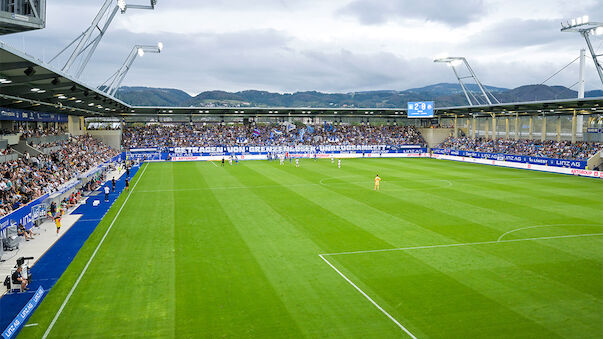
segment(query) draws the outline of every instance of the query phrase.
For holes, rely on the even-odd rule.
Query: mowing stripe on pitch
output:
[[[129,192],[124,201],[110,225],[85,266],[80,274],[78,278],[66,297],[44,334],[42,338],[46,339],[57,321],[66,305],[86,272],[92,261],[102,245],[128,200],[130,196],[140,181],[146,170],[148,166],[148,162],[144,168],[135,184]]]
[[[413,334],[378,304],[360,288],[348,278],[339,270],[326,259],[322,254],[318,256],[324,261],[351,285],[358,291],[378,309],[384,314],[401,329],[412,338],[415,339],[417,337]]]

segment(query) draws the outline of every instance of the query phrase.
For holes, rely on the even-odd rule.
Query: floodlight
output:
[[[456,59],[457,60],[453,60],[449,62],[450,65],[456,67],[456,66],[460,66],[463,62],[462,60]]]
[[[126,7],[126,3],[125,0],[119,0],[117,1],[117,5],[123,14],[123,12],[125,12],[127,5]]]
[[[143,57],[145,52],[144,51],[142,48],[138,48],[138,55],[141,57]]]
[[[29,91],[33,92],[37,92],[41,89],[37,88],[33,88]]]
[[[157,46],[159,50],[160,53],[163,49],[164,47],[164,44],[161,42],[158,42]]]
[[[590,21],[589,15],[584,15],[584,16],[572,19],[570,25],[566,26],[562,24],[561,32],[570,32],[579,33],[584,38],[590,52],[592,58],[595,65],[595,68],[598,74],[602,84],[603,84],[603,66],[598,59],[601,55],[598,55],[590,39],[591,35],[603,35],[603,22]]]

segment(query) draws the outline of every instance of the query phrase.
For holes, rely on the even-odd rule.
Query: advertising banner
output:
[[[577,169],[585,169],[588,161],[558,159],[537,157],[530,156],[512,155],[496,153],[489,153],[469,151],[462,151],[446,149],[432,149],[432,153],[436,154],[458,156],[471,158],[491,160],[512,162],[533,164],[536,165],[550,166]]]
[[[41,301],[45,291],[41,285],[34,295],[18,314],[17,316],[4,331],[2,335],[4,339],[10,339],[16,334],[19,329],[25,322],[29,316]]]

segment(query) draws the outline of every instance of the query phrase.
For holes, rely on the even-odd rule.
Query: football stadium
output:
[[[529,99],[536,93],[521,94],[522,87],[507,92],[481,83],[482,64],[473,70],[467,57],[428,56],[437,78],[455,79],[452,92],[421,91],[330,93],[205,92],[197,103],[148,101],[156,91],[122,86],[137,58],[161,58],[173,44],[136,44],[121,67],[105,82],[85,78],[102,67],[100,54],[123,43],[118,39],[109,43],[111,26],[141,23],[135,15],[160,16],[163,1],[97,0],[92,6],[96,15],[63,23],[79,36],[59,37],[64,44],[53,59],[15,45],[0,41],[0,311],[0,328],[3,338],[485,338],[594,338],[603,336],[603,73],[602,60],[603,4],[596,2],[594,17],[565,18],[554,32],[577,46],[574,62],[552,70],[552,78],[574,64],[568,77],[579,81],[564,90],[565,96]],[[0,0],[0,39],[37,36],[48,40],[59,12],[44,0]],[[334,17],[346,16],[363,1],[347,1]],[[555,57],[558,41],[547,42],[546,54]],[[440,25],[436,14],[420,25]],[[368,86],[382,88],[367,78],[358,78]],[[560,86],[538,86],[560,92]],[[404,13],[413,6],[402,0]],[[55,0],[67,9],[73,3]],[[242,43],[240,49],[259,47]],[[75,26],[82,19],[89,27]],[[208,83],[208,90],[223,85]]]

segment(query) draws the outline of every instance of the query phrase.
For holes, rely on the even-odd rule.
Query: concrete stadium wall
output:
[[[121,148],[122,134],[121,130],[88,130],[87,134],[116,150],[120,150]]]
[[[603,163],[603,152],[599,151],[601,152],[599,152],[589,159],[587,163],[588,169],[593,169],[598,167],[600,170]]]
[[[18,134],[12,134],[10,135],[6,135],[0,136],[0,140],[6,140],[8,145],[14,145],[18,144],[20,139],[20,135]]]
[[[68,116],[68,132],[73,136],[80,136],[85,134],[86,132],[84,117],[76,116]]]
[[[419,130],[423,137],[427,143],[429,148],[435,147],[443,142],[447,138],[452,135],[454,129],[450,128],[420,128]]]

